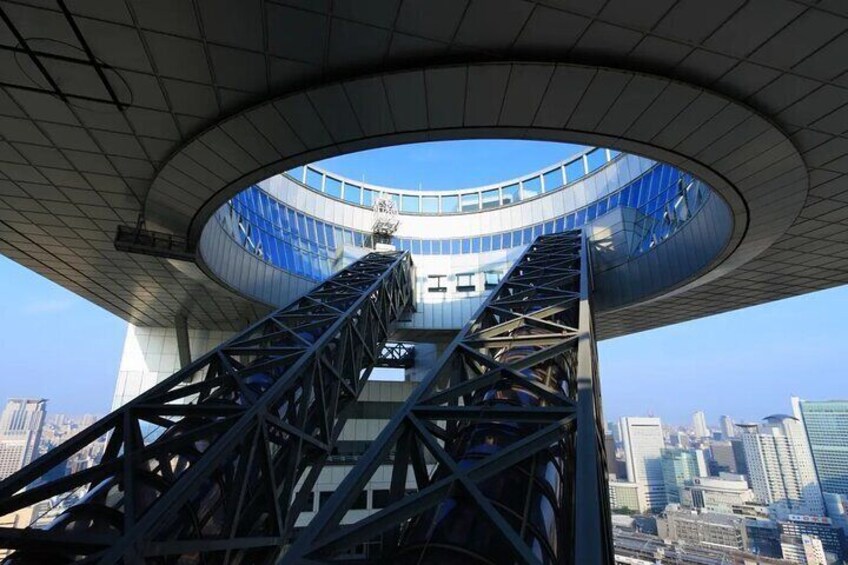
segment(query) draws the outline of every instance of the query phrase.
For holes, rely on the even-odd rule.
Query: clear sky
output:
[[[842,287],[599,343],[600,365],[606,419],[627,415],[656,415],[671,423],[689,423],[694,410],[704,409],[709,423],[715,424],[722,413],[743,421],[762,417],[775,412],[790,412],[789,397],[794,394],[809,399],[848,398],[848,322],[848,287]],[[111,403],[126,324],[114,316],[7,259],[0,256],[0,376],[0,400],[17,395],[49,398],[49,412],[81,413],[107,411]],[[373,183],[399,187],[454,188],[486,184],[534,171],[574,154],[576,146],[550,143],[466,141],[434,143],[371,151],[325,161],[321,165],[340,174]]]

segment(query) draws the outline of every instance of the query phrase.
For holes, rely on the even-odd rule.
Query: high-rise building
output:
[[[676,505],[669,505],[663,515],[657,519],[658,536],[671,541],[683,541],[689,544],[709,547],[714,549],[736,551],[744,550],[747,543],[747,536],[746,521],[743,517],[723,514],[697,513],[687,509],[682,509]]]
[[[0,416],[0,480],[9,476],[34,459],[37,455],[41,436],[42,428],[46,414],[46,399],[29,399],[15,398],[8,401],[5,408]]]
[[[744,477],[736,474],[722,473],[720,477],[698,477],[686,482],[680,492],[680,502],[682,506],[710,512],[731,514],[735,510],[754,501],[755,496]]]
[[[844,538],[841,530],[833,526],[829,518],[817,516],[789,515],[786,520],[779,522],[781,546],[784,558],[795,562],[810,563],[806,559],[805,545],[803,540],[804,536],[820,540],[822,549],[828,556],[825,562],[829,563],[840,562],[844,554]]]
[[[820,516],[824,515],[824,505],[812,458],[801,422],[788,415],[774,415],[766,418],[763,426],[748,425],[743,428],[742,439],[752,488],[759,502],[769,505],[770,511],[778,518],[783,519],[790,514]]]
[[[668,503],[680,503],[680,491],[686,482],[698,477],[703,477],[707,475],[706,459],[702,450],[696,449],[666,448],[662,450],[661,465]]]
[[[729,441],[715,441],[710,443],[710,459],[709,466],[711,475],[717,476],[721,473],[747,474],[747,467],[744,456],[744,448],[740,439],[734,439]]]
[[[848,401],[808,401],[793,399],[793,405],[798,407],[806,433],[822,491],[848,497],[848,446]]]
[[[709,438],[711,434],[707,425],[705,415],[703,411],[696,411],[693,416],[693,425],[695,436],[699,438]]]
[[[664,447],[661,419],[653,417],[625,417],[620,420],[623,439],[628,480],[639,485],[640,511],[659,511],[663,509],[667,501],[661,461],[662,451]]]
[[[723,439],[728,440],[735,437],[736,435],[735,425],[732,418],[727,415],[722,415],[719,421]]]
[[[617,470],[616,450],[614,436],[609,432],[605,434],[605,451],[607,466],[607,470],[608,474],[616,474]]]

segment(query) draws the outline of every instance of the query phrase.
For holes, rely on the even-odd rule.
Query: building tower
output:
[[[46,399],[21,399],[13,398],[8,401],[5,408],[0,416],[0,480],[4,479],[32,461],[37,455],[42,429],[46,414]]]
[[[722,415],[720,418],[720,426],[723,438],[727,440],[736,437],[735,425],[731,417],[727,415]]]
[[[680,492],[685,483],[699,477],[706,477],[708,473],[706,459],[702,450],[696,449],[666,448],[662,450],[661,465],[668,503],[680,503]]]
[[[622,417],[621,425],[627,470],[628,481],[638,484],[639,490],[639,511],[658,511],[663,509],[667,502],[661,459],[664,445],[661,419],[653,417]]]
[[[823,492],[838,494],[848,499],[848,449],[848,401],[806,401],[793,399],[793,404],[798,404],[814,462],[819,482]]]
[[[705,413],[702,411],[698,411],[693,414],[693,426],[696,437],[703,438],[709,438],[711,435],[708,427],[706,423]]]
[[[765,424],[760,427],[749,425],[743,428],[742,439],[752,488],[759,502],[769,505],[771,512],[779,519],[784,519],[790,514],[820,516],[824,515],[824,504],[811,455],[801,422],[789,415],[773,415],[765,418]]]

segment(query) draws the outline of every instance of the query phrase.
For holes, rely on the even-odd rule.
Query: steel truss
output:
[[[282,563],[322,563],[361,558],[367,563],[562,563],[579,565],[613,563],[601,410],[590,304],[590,274],[586,246],[580,231],[539,237],[515,264],[440,359],[433,370],[361,458],[336,491],[282,557]],[[385,508],[357,521],[348,512],[380,467],[390,465],[389,503]]]
[[[71,561],[185,563],[269,563],[287,541],[343,425],[347,409],[353,405],[385,343],[393,323],[413,304],[411,260],[407,252],[369,254],[301,298],[243,332],[0,483],[0,516],[78,489],[87,491],[79,502],[57,517],[46,530],[0,528],[0,546],[17,550],[8,560],[13,563],[50,563]],[[38,483],[48,472],[105,437],[105,450],[99,464],[55,480]]]
[[[415,363],[415,347],[413,344],[399,343],[387,343],[383,348],[375,365],[376,367],[409,369],[413,367]]]

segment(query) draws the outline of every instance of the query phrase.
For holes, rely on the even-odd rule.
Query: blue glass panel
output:
[[[482,192],[482,209],[488,209],[498,207],[500,204],[500,198],[498,189],[495,189]]]
[[[471,240],[472,248],[472,252],[475,253],[480,253],[481,247],[481,243],[480,238],[474,238]]]
[[[431,241],[429,240],[421,240],[421,249],[420,253],[424,255],[428,255],[430,254],[431,246]]]
[[[456,255],[460,254],[461,250],[461,240],[458,239],[449,240],[451,241],[451,254]]]
[[[354,240],[352,231],[348,230],[344,230],[343,232],[343,236],[345,244],[345,245],[349,246],[353,246],[354,244]]]
[[[523,238],[521,230],[517,230],[512,233],[512,239],[511,246],[516,247],[522,245]]]
[[[555,232],[558,233],[564,231],[564,217],[560,217],[556,219],[555,224]]]
[[[294,179],[299,182],[301,182],[303,178],[303,169],[302,165],[301,167],[296,167],[286,172],[286,174]]]
[[[364,246],[363,233],[358,231],[352,233],[354,233],[354,242],[355,246],[359,247],[363,247]]]
[[[335,241],[337,246],[343,246],[345,242],[344,234],[342,229],[338,227],[334,227],[334,235]]]
[[[336,198],[341,198],[341,190],[342,182],[329,176],[325,176],[325,181],[324,192],[329,195]]]
[[[374,191],[367,189],[363,189],[362,202],[363,206],[369,207],[369,208],[373,206],[374,196]]]
[[[420,198],[416,195],[406,195],[406,194],[402,196],[401,207],[400,211],[404,213],[420,213]]]
[[[543,233],[543,226],[542,224],[538,224],[533,226],[533,238],[534,240]]]
[[[503,203],[504,205],[520,201],[520,192],[518,184],[511,184],[513,185],[506,186],[502,188],[503,196]]]
[[[415,239],[411,241],[411,250],[413,254],[421,254],[421,240],[417,239]]]
[[[532,242],[533,236],[532,231],[533,231],[532,227],[528,227],[523,230],[523,236],[522,240],[524,245],[528,245]]]
[[[316,220],[316,239],[318,243],[322,246],[326,246],[326,231],[324,223]]]
[[[533,178],[522,181],[522,198],[529,198],[537,195],[541,193],[541,177],[533,177]]]
[[[492,242],[493,236],[484,236],[482,239],[482,252],[487,252],[491,251],[492,247]],[[498,240],[501,236],[495,236]]]
[[[471,241],[469,238],[465,238],[461,240],[462,244],[462,252],[463,254],[467,254],[471,252]]]
[[[550,234],[554,232],[554,223],[555,222],[552,221],[544,223],[543,232],[545,235]]]
[[[335,249],[336,245],[333,228],[332,226],[327,224],[325,226],[326,238],[327,246],[331,249]]]
[[[584,208],[577,211],[575,221],[575,227],[581,227],[585,224],[586,220],[586,209]]]
[[[494,252],[502,248],[502,244],[503,236],[500,234],[496,234],[491,237],[491,247]]]
[[[438,196],[422,196],[422,212],[428,214],[436,214],[439,212],[438,207]]]
[[[322,183],[323,175],[320,173],[312,169],[307,167],[306,182],[307,186],[309,186],[319,191],[323,190],[322,189]]]
[[[544,188],[545,192],[549,192],[563,186],[563,178],[562,169],[559,167],[551,171],[544,173]]]
[[[609,200],[605,199],[603,200],[598,202],[598,216],[600,216],[606,213],[608,208]]]
[[[451,253],[451,240],[441,240],[441,255],[450,255]]]
[[[475,192],[461,195],[461,211],[466,212],[475,211],[480,209],[479,194]]]
[[[565,166],[565,170],[567,183],[571,183],[585,176],[585,170],[583,162],[582,157],[581,157]]]
[[[356,204],[360,204],[361,194],[361,188],[358,186],[346,183],[344,187],[344,197],[345,201]]]
[[[587,221],[591,221],[595,219],[597,214],[597,205],[598,204],[594,203],[588,207],[587,214]]]
[[[606,163],[606,153],[605,149],[599,148],[592,151],[587,154],[587,160],[588,164],[589,172],[595,171],[601,167]]]
[[[442,213],[455,213],[459,211],[459,200],[458,196],[442,196],[441,199]]]
[[[570,213],[567,217],[566,215],[565,229],[568,230],[573,229],[575,226],[575,215]]]

